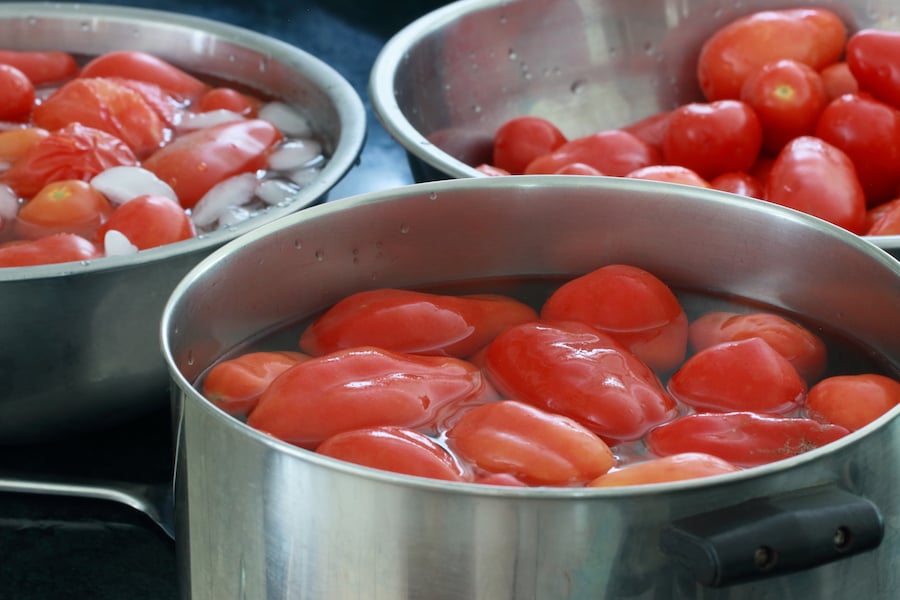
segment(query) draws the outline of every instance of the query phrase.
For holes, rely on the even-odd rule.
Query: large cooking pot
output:
[[[900,30],[896,0],[756,0],[745,2],[730,0],[546,0],[542,2],[509,2],[505,0],[460,0],[431,12],[406,26],[386,43],[372,67],[368,92],[374,112],[387,131],[405,148],[415,181],[484,176],[474,167],[490,160],[492,135],[509,118],[532,114],[552,120],[570,138],[624,125],[702,97],[696,75],[696,62],[703,42],[718,28],[739,16],[763,9],[808,6],[829,7],[842,17],[851,31],[866,27]],[[900,258],[900,235],[872,236],[869,240]]]
[[[433,182],[359,196],[305,210],[243,236],[202,261],[176,288],[163,313],[160,341],[172,376],[174,404],[179,423],[176,480],[176,539],[183,597],[195,600],[369,598],[387,599],[740,598],[893,598],[900,585],[900,406],[863,429],[827,447],[777,463],[711,479],[616,489],[510,488],[441,482],[388,473],[332,460],[264,435],[214,407],[193,387],[205,370],[230,351],[320,310],[349,293],[382,286],[413,287],[498,277],[573,276],[614,261],[639,265],[679,288],[737,295],[820,323],[883,358],[892,370],[900,369],[900,264],[883,251],[842,230],[796,212],[718,192],[644,181],[564,176],[526,176]]]
[[[0,397],[0,444],[46,441],[72,433],[103,428],[165,406],[168,396],[168,374],[157,344],[159,319],[164,304],[175,284],[209,252],[252,228],[322,200],[356,162],[365,137],[365,108],[355,91],[334,69],[308,53],[262,34],[205,19],[151,10],[87,4],[31,3],[0,3],[0,39],[3,47],[24,50],[63,50],[84,57],[122,48],[149,52],[192,72],[244,86],[296,106],[305,113],[331,157],[320,173],[297,195],[238,226],[135,255],[105,258],[88,263],[0,269],[0,379],[4,388]]]

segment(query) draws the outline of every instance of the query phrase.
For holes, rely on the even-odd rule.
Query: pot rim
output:
[[[257,52],[268,59],[286,62],[301,73],[332,102],[340,124],[340,132],[332,153],[322,171],[289,201],[280,205],[267,207],[264,212],[238,224],[182,241],[124,256],[102,257],[94,260],[22,267],[0,268],[0,282],[47,279],[86,275],[123,269],[139,268],[147,264],[162,262],[174,257],[212,249],[264,224],[301,209],[324,197],[350,170],[361,153],[366,133],[366,109],[361,99],[349,82],[332,67],[312,54],[276,38],[238,26],[206,18],[156,9],[98,4],[25,2],[0,3],[0,21],[38,19],[58,21],[83,21],[87,19],[106,19],[124,26],[146,24],[172,26],[206,34]]]

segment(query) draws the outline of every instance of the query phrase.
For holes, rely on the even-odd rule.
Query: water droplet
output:
[[[188,366],[192,366],[194,363],[194,358],[193,351],[189,350],[186,357],[186,362]]]
[[[516,51],[513,49],[509,49],[508,52],[508,56],[509,60],[517,60],[518,58]]]
[[[482,109],[481,106],[476,104],[477,105],[473,105],[472,109],[476,114],[481,112]]]
[[[430,200],[437,200],[438,196],[437,192],[431,191],[428,196]]]
[[[259,64],[258,67],[260,73],[264,73],[268,72],[268,62],[266,59],[262,59]]]
[[[405,223],[401,223],[400,228],[400,232],[401,234],[405,234],[409,233],[410,229],[409,225]]]
[[[506,15],[501,15],[499,19],[499,22],[502,24],[506,24],[508,21],[508,17],[507,19]]]
[[[92,30],[92,27],[90,22],[88,21],[84,21],[80,23],[80,29],[85,32],[88,32]]]
[[[37,18],[33,16],[29,16],[26,20],[26,23],[30,26],[35,26],[39,23]]]
[[[325,255],[325,254],[324,250],[320,248],[315,251],[314,255],[317,261],[320,262],[324,261]]]
[[[293,244],[295,249],[297,250],[301,250],[302,248],[302,243],[299,239],[295,239]]]
[[[587,82],[579,79],[573,82],[570,87],[570,91],[574,94],[582,94],[587,85]]]

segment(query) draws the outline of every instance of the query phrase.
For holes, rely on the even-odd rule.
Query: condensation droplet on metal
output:
[[[506,15],[500,15],[499,20],[500,24],[506,24],[508,21],[508,19]]]
[[[410,229],[409,225],[405,223],[401,223],[400,228],[400,232],[401,234],[405,234],[409,233]]]
[[[473,105],[472,109],[476,114],[481,112],[482,110],[481,106],[477,104],[475,105]]]
[[[431,200],[437,200],[438,196],[437,192],[432,191],[432,192],[429,193],[428,198]]]
[[[186,362],[188,366],[192,366],[194,363],[194,358],[193,351],[189,350],[186,357]]]
[[[85,32],[88,32],[92,30],[92,27],[90,22],[88,21],[84,21],[80,23],[80,29]]]
[[[320,248],[315,251],[314,255],[317,261],[320,262],[324,261],[325,257],[325,253],[323,249]]]
[[[514,49],[509,49],[508,52],[508,58],[513,61],[518,59],[518,55]]]
[[[587,86],[587,82],[579,79],[573,82],[570,87],[570,91],[574,94],[581,94]]]
[[[297,250],[301,250],[303,246],[301,241],[299,239],[295,239],[293,243],[295,249]]]
[[[258,64],[258,69],[260,73],[264,73],[268,72],[268,64],[269,66],[268,60],[264,59],[261,59],[259,65]]]

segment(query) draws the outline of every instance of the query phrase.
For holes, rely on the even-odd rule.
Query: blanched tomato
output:
[[[900,197],[882,204],[867,212],[867,225],[865,231],[866,235],[900,235]]]
[[[13,66],[25,74],[34,86],[50,83],[56,83],[74,77],[78,72],[78,65],[73,55],[60,51],[30,51],[0,50],[0,64],[5,64]]]
[[[35,127],[23,127],[0,132],[0,161],[9,162],[14,162],[20,158],[38,142],[50,135],[49,131]]]
[[[900,32],[890,30],[869,28],[858,31],[851,36],[846,45],[846,61],[850,70],[860,89],[900,109]]]
[[[736,171],[722,174],[712,179],[709,183],[710,187],[718,190],[759,199],[764,199],[764,190],[763,186],[758,179],[749,173],[740,171]]]
[[[494,134],[492,164],[513,174],[522,174],[529,163],[539,156],[552,152],[568,141],[566,137],[552,122],[542,118],[533,116],[524,116],[511,119],[502,124]]]
[[[553,174],[561,168],[574,163],[584,163],[609,176],[622,176],[636,169],[661,162],[658,150],[635,135],[624,130],[615,129],[602,131],[570,140],[553,151],[536,158],[525,169],[525,174]]]
[[[587,487],[608,487],[638,485],[679,481],[706,477],[740,471],[740,468],[720,458],[707,454],[695,452],[689,452],[648,460],[632,464],[605,474],[589,483]]]
[[[12,66],[0,63],[0,120],[7,121],[22,121],[28,118],[34,106],[35,100],[35,91],[34,86],[27,76],[18,69]]]
[[[205,92],[196,104],[199,111],[228,110],[249,117],[255,117],[259,108],[262,104],[260,100],[249,96],[229,87],[216,87]]]
[[[807,402],[807,409],[811,417],[830,423],[844,427],[851,431],[855,431],[867,425],[900,404],[900,382],[882,375],[870,373],[834,376],[821,380],[810,389]]]
[[[48,184],[22,206],[18,213],[15,229],[19,237],[26,239],[35,239],[56,233],[73,233],[92,240],[95,232],[113,208],[103,195],[82,180],[62,180]]]
[[[259,398],[271,382],[279,375],[290,367],[312,357],[299,352],[285,351],[259,351],[245,353],[236,357],[222,361],[213,366],[203,379],[202,390],[206,398],[227,413],[238,416],[246,415],[256,404]]]
[[[196,101],[208,90],[210,86],[181,69],[166,61],[150,54],[138,51],[112,51],[94,58],[83,67],[80,73],[80,77],[117,77],[153,83],[183,100]]]
[[[846,61],[839,61],[824,68],[819,72],[828,97],[831,100],[848,93],[858,93],[859,87]]]
[[[97,237],[99,242],[109,230],[120,231],[139,251],[192,238],[196,235],[196,230],[190,218],[180,205],[167,197],[155,195],[143,195],[128,201],[112,210],[107,219],[97,230]]]
[[[18,240],[0,244],[0,267],[20,267],[90,260],[103,255],[93,243],[75,234],[61,233],[43,237],[35,240]]]
[[[629,178],[658,181],[688,185],[704,188],[711,188],[710,183],[701,177],[693,170],[683,166],[675,165],[653,165],[637,169],[625,175],[625,177]]]
[[[556,170],[553,174],[568,175],[596,176],[600,176],[604,175],[600,171],[593,167],[584,163],[577,162],[565,165]]]

